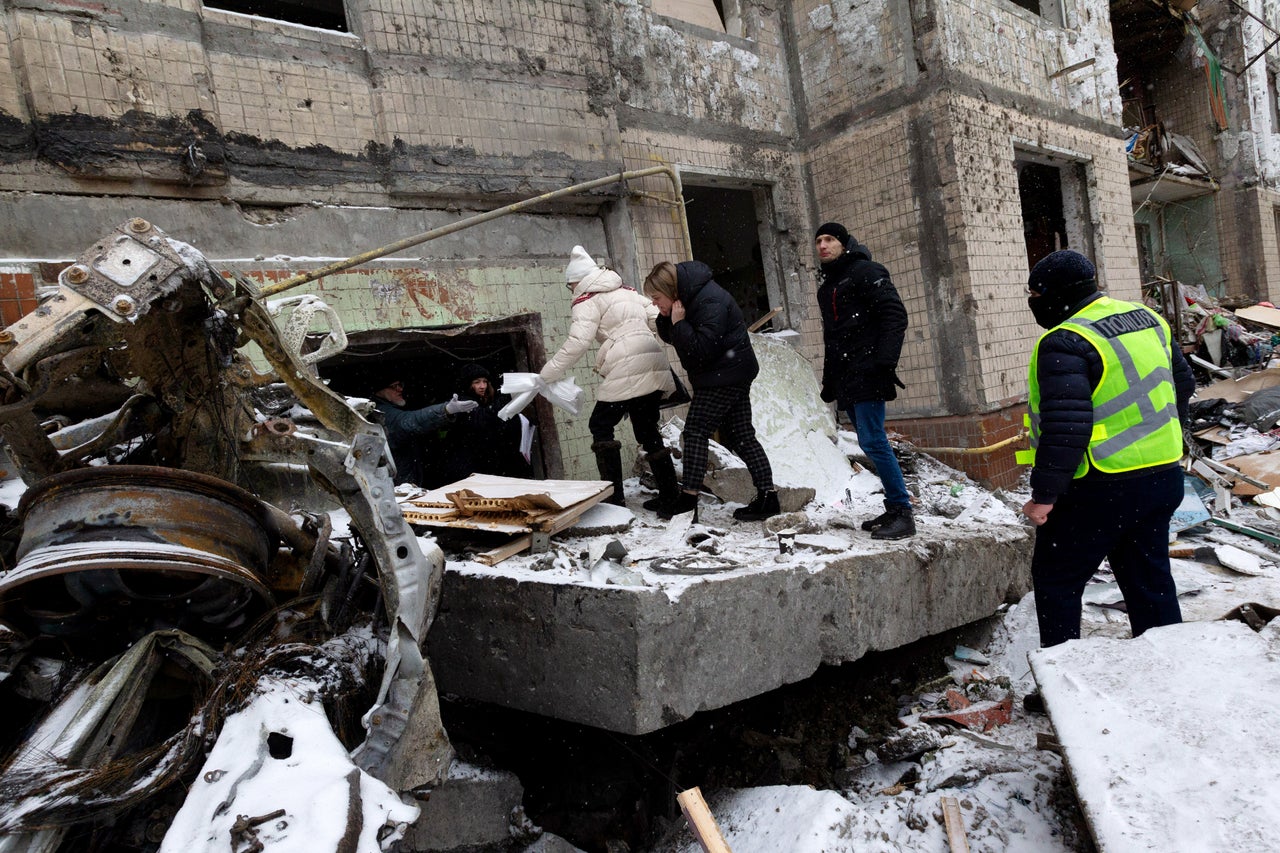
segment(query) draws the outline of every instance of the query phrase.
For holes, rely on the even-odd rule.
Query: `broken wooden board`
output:
[[[1241,622],[1189,622],[1153,629],[1134,639],[1089,638],[1031,652],[1029,659],[1084,814],[1100,853],[1145,850],[1227,850],[1259,853],[1275,850],[1274,828],[1280,821],[1280,803],[1274,796],[1275,779],[1280,778],[1280,734],[1274,697],[1280,694],[1280,669],[1274,662],[1280,651],[1280,633],[1272,627],[1256,633]]]
[[[1226,379],[1211,384],[1197,390],[1192,399],[1198,400],[1224,399],[1230,402],[1244,402],[1256,391],[1280,385],[1280,368],[1271,368],[1252,373],[1238,380]]]
[[[1280,486],[1280,451],[1270,451],[1262,453],[1247,454],[1223,460],[1224,464],[1238,471],[1247,477],[1265,484],[1273,488]],[[1266,489],[1259,489],[1252,494],[1262,493]]]
[[[1220,425],[1216,425],[1201,430],[1194,433],[1195,438],[1211,443],[1223,446],[1229,445],[1232,440],[1230,436],[1230,430]]]

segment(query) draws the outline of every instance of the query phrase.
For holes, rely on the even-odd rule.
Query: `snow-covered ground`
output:
[[[1205,851],[1274,849],[1265,828],[1275,826],[1280,808],[1264,779],[1280,779],[1280,712],[1273,701],[1280,681],[1280,622],[1256,636],[1238,623],[1214,622],[1243,602],[1280,602],[1280,554],[1249,575],[1195,560],[1173,560],[1186,625],[1157,630],[1136,641],[1130,639],[1126,615],[1114,605],[1121,599],[1104,565],[1086,597],[1083,638],[1065,646],[1076,660],[1102,660],[1109,678],[1078,663],[1080,671],[1059,675],[1092,701],[1071,702],[1056,683],[1045,688],[1051,717],[1025,710],[1020,699],[1037,688],[1027,656],[1039,647],[1032,595],[1006,610],[985,652],[986,666],[949,662],[958,687],[967,676],[980,695],[1012,694],[1012,721],[984,732],[949,724],[920,724],[915,712],[938,705],[938,693],[915,696],[902,710],[904,722],[933,729],[930,749],[906,761],[883,761],[870,743],[841,791],[787,786],[704,792],[728,846],[736,853],[897,853],[949,850],[941,798],[957,798],[970,851],[1059,853],[1094,850],[1071,781],[1059,752],[1038,748],[1039,735],[1057,736],[1054,725],[1074,738],[1073,766],[1086,809],[1105,833],[1110,826],[1107,850]],[[1208,667],[1191,659],[1241,633],[1259,637],[1253,656],[1238,654],[1225,665],[1219,656]],[[701,849],[686,832],[654,849],[654,853],[697,853]],[[1123,748],[1145,727],[1157,732],[1126,753]],[[1227,689],[1246,698],[1233,713]],[[1251,751],[1238,738],[1243,727],[1256,743]],[[862,747],[865,733],[855,729],[849,739]],[[1109,760],[1111,750],[1121,752],[1121,770]],[[1182,819],[1152,820],[1178,810]],[[1142,822],[1142,834],[1127,827],[1129,821]],[[1113,726],[1098,715],[1112,708]],[[1164,670],[1152,678],[1153,658]],[[1106,686],[1123,685],[1110,698]]]

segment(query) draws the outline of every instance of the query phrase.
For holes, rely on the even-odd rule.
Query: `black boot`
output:
[[[893,513],[893,517],[872,531],[872,538],[878,540],[894,540],[906,538],[915,535],[916,531],[911,508],[895,506],[888,509]]]
[[[861,522],[861,529],[865,531],[873,531],[882,526],[891,520],[896,516],[896,511],[891,508],[887,508],[885,512],[874,518]]]
[[[673,502],[678,498],[680,491],[670,449],[663,449],[646,455],[658,490],[658,495],[643,502],[642,507],[648,510],[659,510],[664,506]]]
[[[751,503],[734,511],[733,515],[735,519],[742,521],[758,521],[780,514],[780,509],[778,495],[776,489],[758,490],[757,495]]]
[[[698,495],[681,490],[673,501],[659,508],[657,512],[660,518],[669,520],[675,516],[693,511],[693,522],[698,523]]]
[[[596,457],[597,465],[601,479],[611,482],[614,488],[613,494],[605,500],[620,507],[625,505],[622,480],[621,443],[615,440],[595,442],[590,446]]]

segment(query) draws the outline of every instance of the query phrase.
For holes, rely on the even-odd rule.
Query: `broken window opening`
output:
[[[1277,72],[1269,69],[1267,73],[1267,92],[1268,110],[1271,122],[1272,133],[1280,132],[1280,106],[1277,101],[1280,97],[1280,88],[1277,84]]]
[[[687,181],[683,187],[685,204],[694,259],[704,262],[711,268],[715,280],[731,294],[740,306],[748,325],[763,317],[776,305],[783,305],[780,289],[770,284],[768,271],[763,260],[762,232],[770,217],[762,217],[760,212],[769,202],[766,188],[741,189],[690,185]],[[763,327],[767,330],[781,327],[781,321],[775,318]]]
[[[424,329],[382,330],[348,333],[348,349],[318,364],[320,375],[338,394],[369,399],[397,377],[403,384],[407,408],[416,409],[448,401],[461,390],[463,368],[474,363],[484,367],[493,378],[494,388],[500,393],[502,373],[533,371],[532,365],[545,361],[541,322],[537,315],[523,315],[461,327]],[[539,397],[521,412],[536,430],[530,457],[534,478],[555,478],[563,476],[558,434],[550,405]],[[430,482],[418,484],[431,489],[460,479],[443,453],[428,459]],[[446,432],[437,437],[447,446]]]
[[[1216,219],[1212,196],[1206,195],[1174,202],[1149,204],[1135,212],[1135,222],[1142,228],[1135,233],[1147,243],[1139,246],[1140,255],[1145,252],[1150,255],[1151,277],[1145,280],[1160,278],[1175,280],[1192,287],[1203,284],[1208,294],[1216,298],[1224,296],[1224,283],[1221,269]]]
[[[1009,0],[1013,4],[1042,18],[1047,22],[1059,26],[1065,26],[1061,0]]]
[[[216,0],[203,4],[208,8],[272,19],[322,29],[350,32],[343,0]]]
[[[742,36],[742,26],[740,8],[740,0],[653,0],[652,9],[655,14],[675,19],[711,30],[737,36]]]
[[[1028,270],[1041,259],[1054,251],[1070,248],[1092,257],[1092,240],[1085,169],[1084,164],[1048,158],[1048,156],[1019,151],[1016,158],[1024,237],[1028,260]]]

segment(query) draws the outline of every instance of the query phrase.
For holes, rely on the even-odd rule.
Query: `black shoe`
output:
[[[740,521],[758,521],[780,514],[780,509],[778,495],[775,489],[758,491],[755,499],[749,504],[734,511],[733,514],[734,518]]]
[[[871,539],[882,540],[894,540],[906,538],[915,535],[916,531],[911,509],[907,507],[895,507],[891,509],[893,516],[884,523],[872,531]]]
[[[865,531],[873,531],[882,526],[896,516],[895,510],[889,509],[877,517],[861,522],[861,529]]]
[[[675,516],[692,511],[694,512],[694,522],[698,521],[697,509],[698,505],[698,495],[687,492],[681,491],[674,501],[667,503],[656,510],[659,517],[668,520]]]

